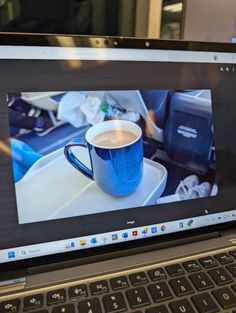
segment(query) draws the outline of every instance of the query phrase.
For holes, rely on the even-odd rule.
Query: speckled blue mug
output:
[[[83,174],[96,182],[100,189],[112,196],[119,197],[128,195],[136,190],[141,181],[143,173],[143,155],[142,132],[141,128],[134,123],[128,121],[114,120],[102,122],[91,127],[86,133],[85,138],[78,138],[69,143],[65,147],[64,152],[67,159],[73,166]],[[116,147],[110,147],[100,146],[93,143],[94,136],[110,131],[118,131],[123,130],[133,133],[136,136],[134,140],[125,145]],[[88,148],[91,162],[91,169],[85,166],[73,153],[72,148],[76,146],[82,146]]]

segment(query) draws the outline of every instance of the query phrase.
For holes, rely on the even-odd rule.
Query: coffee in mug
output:
[[[98,135],[94,137],[92,141],[94,145],[105,147],[118,147],[129,144],[130,143],[134,141],[138,138],[135,134],[125,130],[119,129],[111,131],[107,131]]]
[[[65,146],[64,152],[67,159],[77,170],[90,179],[95,181],[99,188],[111,196],[118,197],[127,196],[136,190],[141,182],[143,173],[143,155],[142,132],[141,128],[136,124],[132,122],[123,120],[111,120],[99,123],[89,128],[84,137],[74,139]],[[88,149],[91,162],[91,168],[88,167],[80,161],[77,155],[73,154],[73,147],[84,147]]]

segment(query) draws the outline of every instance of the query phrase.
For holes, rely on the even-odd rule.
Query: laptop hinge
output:
[[[25,288],[26,278],[27,271],[25,270],[18,270],[20,271],[16,271],[1,273],[0,276],[0,294],[5,293],[11,292],[16,290],[20,290]]]

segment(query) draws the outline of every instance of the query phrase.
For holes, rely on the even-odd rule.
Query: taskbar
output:
[[[79,250],[113,244],[161,235],[162,235],[208,226],[232,221],[236,221],[236,210],[224,212],[214,214],[206,215],[185,219],[158,224],[149,225],[140,227],[126,229],[99,234],[90,235],[81,237],[38,244],[6,249],[0,251],[0,263],[4,263],[49,255]]]

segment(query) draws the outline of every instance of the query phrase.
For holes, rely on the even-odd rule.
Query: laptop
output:
[[[102,312],[193,313],[236,312],[236,206],[235,202],[236,180],[235,108],[236,50],[234,44],[150,40],[125,38],[16,34],[0,34],[0,41],[0,208],[0,313],[98,313]]]

